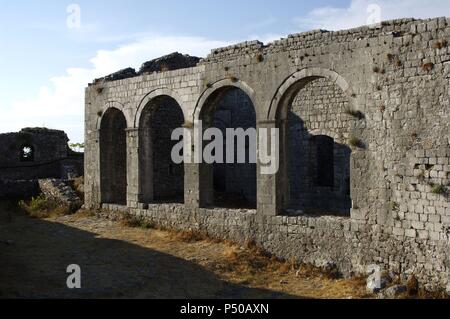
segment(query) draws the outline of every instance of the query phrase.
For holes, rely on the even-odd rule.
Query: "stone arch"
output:
[[[351,94],[353,93],[349,84],[343,77],[334,71],[318,67],[314,67],[312,68],[305,68],[291,75],[281,84],[271,101],[267,117],[268,121],[282,120],[286,120],[287,111],[285,115],[283,112],[287,107],[290,101],[301,88],[311,81],[320,78],[325,78],[336,84],[349,98],[350,103],[352,104]]]
[[[171,136],[174,130],[182,127],[185,122],[185,117],[181,105],[172,95],[162,94],[163,93],[171,93],[166,90],[157,90],[146,96],[142,102],[142,106],[139,110],[135,125],[138,129],[139,140],[138,155],[139,185],[139,201],[145,204],[158,202],[171,203],[182,203],[184,199],[184,164],[174,162],[171,156],[172,148],[179,142],[171,140]]]
[[[334,71],[320,68],[308,68],[297,72],[286,79],[280,87],[272,100],[268,114],[268,121],[272,121],[280,130],[280,169],[276,177],[277,196],[282,200],[278,207],[283,209],[300,210],[306,210],[311,213],[349,215],[351,207],[350,183],[351,149],[348,145],[348,138],[355,127],[357,120],[349,114],[348,109],[356,110],[353,102],[352,91],[347,81]],[[322,176],[326,169],[328,176]]]
[[[193,116],[193,121],[199,120],[201,115],[204,110],[207,101],[211,99],[215,95],[220,98],[217,94],[217,92],[222,91],[223,94],[229,88],[237,88],[245,92],[252,102],[253,106],[256,106],[256,94],[254,90],[246,83],[242,81],[235,79],[235,80],[226,78],[228,79],[223,79],[211,84],[201,95],[196,105]]]
[[[104,106],[102,111],[101,112],[101,116],[98,117],[96,127],[99,131],[101,127],[101,124],[106,113],[111,109],[116,109],[122,112],[122,113],[126,120],[127,126],[127,128],[133,127],[131,125],[131,119],[126,111],[125,106],[125,105],[117,101],[108,101]]]
[[[100,126],[100,179],[101,199],[102,203],[126,205],[127,201],[127,161],[126,136],[127,122],[125,116],[121,110],[115,107],[108,107],[102,115]]]
[[[201,96],[194,112],[193,121],[202,120],[204,132],[209,128],[218,128],[224,138],[223,163],[208,164],[204,163],[199,165],[199,176],[200,206],[205,207],[211,206],[229,208],[256,208],[256,164],[249,161],[251,155],[256,154],[256,137],[245,136],[245,163],[237,163],[236,158],[236,138],[234,148],[235,159],[234,163],[226,162],[227,152],[226,143],[230,141],[226,139],[226,129],[231,128],[247,130],[252,128],[256,130],[256,116],[255,93],[246,83],[235,80],[225,79],[212,84]],[[206,141],[205,146],[210,143]]]
[[[134,128],[138,128],[142,113],[145,107],[154,99],[160,96],[167,96],[175,100],[180,107],[183,113],[184,119],[188,118],[187,114],[182,102],[181,96],[175,91],[168,88],[162,87],[164,88],[159,88],[154,90],[150,92],[146,95],[144,97],[140,102],[137,108],[136,114],[135,114],[133,122]]]

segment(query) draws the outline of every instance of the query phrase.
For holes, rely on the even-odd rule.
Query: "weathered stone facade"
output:
[[[368,265],[376,264],[400,274],[415,274],[427,288],[441,288],[449,284],[450,264],[449,242],[450,230],[449,184],[450,180],[450,91],[450,18],[424,20],[407,19],[384,22],[378,27],[365,27],[336,32],[316,31],[293,35],[268,45],[256,41],[214,50],[195,67],[139,75],[129,72],[121,80],[96,82],[86,89],[86,137],[85,186],[87,207],[130,211],[171,228],[204,230],[210,235],[242,242],[252,240],[275,255],[318,265],[333,263],[345,274],[365,272]],[[155,167],[155,157],[150,143],[155,133],[140,127],[143,118],[152,117],[149,106],[179,108],[184,117],[185,127],[190,129],[194,121],[200,119],[213,123],[223,119],[223,101],[229,101],[237,89],[242,98],[234,104],[234,110],[242,110],[243,100],[249,100],[254,108],[257,128],[280,128],[280,171],[274,175],[255,174],[257,210],[221,208],[215,197],[215,168],[210,164],[184,164],[184,205],[170,198],[162,204],[155,204],[155,188],[164,189],[166,181]],[[165,166],[166,174],[178,175],[179,170]]]

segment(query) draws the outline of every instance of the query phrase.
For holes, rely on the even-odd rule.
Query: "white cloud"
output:
[[[26,126],[46,126],[52,128],[65,130],[71,140],[78,142],[83,140],[84,112],[84,89],[94,78],[98,78],[129,66],[139,68],[143,62],[177,51],[187,54],[198,56],[206,56],[214,48],[229,45],[229,43],[218,41],[214,41],[198,37],[177,37],[147,36],[111,51],[103,50],[98,51],[95,57],[90,60],[92,67],[88,68],[68,68],[65,75],[51,78],[49,84],[41,87],[36,97],[29,99],[19,99],[12,101],[11,105],[1,114],[0,123],[1,131],[16,131]]]
[[[407,17],[420,18],[425,18],[445,16],[450,16],[450,1],[446,0],[430,0],[426,1],[420,0],[398,0],[394,1],[388,0],[352,0],[348,7],[340,8],[327,6],[315,9],[308,13],[307,15],[296,18],[295,22],[299,28],[303,31],[314,29],[319,29],[336,30],[347,29],[373,23],[372,18],[378,13],[374,10],[375,6],[379,7],[381,20],[388,20]]]

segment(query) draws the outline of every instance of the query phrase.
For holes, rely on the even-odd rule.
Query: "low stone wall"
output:
[[[251,241],[275,256],[288,260],[294,259],[299,262],[320,267],[335,267],[345,276],[365,273],[369,266],[375,265],[399,275],[405,280],[410,275],[414,274],[425,288],[429,290],[444,289],[449,282],[448,274],[444,270],[450,266],[450,261],[447,253],[449,241],[438,241],[399,237],[387,233],[379,226],[369,227],[348,218],[335,217],[285,216],[259,216],[252,210],[204,209],[190,209],[182,205],[150,205],[148,209],[134,209],[116,205],[103,204],[103,217],[114,217],[123,212],[130,213],[167,228],[178,230],[194,230],[203,232],[212,237],[229,240],[241,244]]]

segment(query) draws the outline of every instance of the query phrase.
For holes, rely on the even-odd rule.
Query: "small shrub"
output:
[[[379,108],[380,112],[383,113],[385,112],[386,108],[384,105],[381,105]]]
[[[103,92],[104,88],[102,87],[97,87],[96,90],[97,93],[100,94]]]
[[[143,218],[130,214],[126,213],[128,214],[124,214],[121,221],[121,225],[127,227],[135,228],[150,229],[154,229],[156,228],[155,224]]]
[[[397,59],[395,63],[397,67],[399,67],[403,66],[403,64],[401,60]]]
[[[356,118],[360,120],[364,118],[364,114],[361,112],[356,110],[350,109],[352,108],[347,108],[345,111],[346,114]]]
[[[387,56],[388,61],[392,63],[393,62],[394,62],[395,57],[396,56],[390,53],[388,53]]]
[[[240,80],[238,78],[234,76],[231,76],[227,78],[232,81],[234,83],[238,82]]]
[[[63,205],[61,205],[55,201],[47,198],[43,194],[37,197],[33,197],[30,201],[23,201],[23,200],[19,202],[19,207],[27,213],[30,217],[34,218],[43,219],[58,216],[66,215],[71,213],[69,208]]]
[[[225,67],[224,69],[227,73],[230,69],[229,67]]]
[[[399,208],[399,204],[395,202],[391,202],[390,205],[391,211],[398,211],[400,207]]]
[[[442,40],[444,41],[439,41],[435,43],[432,47],[434,48],[432,49],[439,49],[439,50],[445,47],[447,47],[448,43],[447,40]]]
[[[264,57],[263,54],[258,54],[256,58],[257,62],[261,63],[262,62],[264,61]]]
[[[97,114],[98,117],[102,117],[103,113],[102,111],[98,111]]]
[[[410,296],[417,296],[417,295],[419,291],[419,283],[415,275],[413,275],[408,279],[407,284],[407,294]]]
[[[380,68],[378,66],[374,66],[373,68],[373,72],[375,73],[379,73],[380,72]]]
[[[422,64],[422,70],[426,72],[431,72],[429,71],[433,70],[434,66],[434,63],[428,62],[430,63],[426,63]]]
[[[447,190],[445,186],[441,185],[432,185],[431,193],[438,195],[442,195],[446,194]]]
[[[362,149],[366,147],[365,146],[364,144],[359,138],[355,137],[351,137],[349,140],[349,145],[353,147],[360,148]]]

